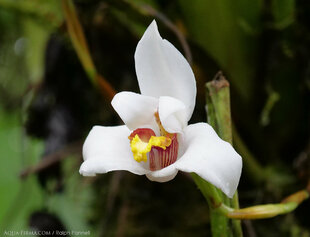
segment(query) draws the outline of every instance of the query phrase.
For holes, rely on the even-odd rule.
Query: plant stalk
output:
[[[67,26],[68,32],[78,57],[88,77],[92,83],[95,88],[99,89],[100,93],[110,102],[116,93],[114,89],[110,84],[103,76],[99,74],[96,68],[92,58],[90,52],[84,32],[82,27],[79,21],[75,7],[71,0],[62,0],[62,7]]]
[[[232,126],[230,104],[230,93],[229,84],[227,80],[223,76],[222,72],[218,72],[212,81],[206,84],[207,90],[207,95],[208,121],[210,125],[214,127],[215,130],[222,139],[232,144]],[[237,190],[232,200],[225,196],[221,191],[221,195],[223,196],[223,203],[235,209],[239,208],[238,194]],[[233,236],[239,237],[243,237],[240,220],[232,220],[231,227]]]

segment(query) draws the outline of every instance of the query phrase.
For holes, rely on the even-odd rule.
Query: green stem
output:
[[[229,83],[224,77],[220,71],[212,81],[206,84],[207,90],[207,104],[208,120],[209,124],[213,127],[221,138],[226,141],[232,144],[232,124],[231,120],[230,99]],[[232,206],[235,210],[239,208],[238,196],[237,191],[232,200],[228,199],[222,192],[221,194],[223,198],[223,203],[227,206]],[[240,220],[232,220],[232,228],[233,236],[243,237]],[[228,233],[229,231],[229,224],[228,220],[224,220],[227,225]],[[211,215],[211,224],[212,222],[212,213]],[[218,234],[213,236],[219,236]],[[217,232],[216,230],[212,232]],[[217,228],[216,226],[213,228]]]
[[[296,209],[300,203],[309,198],[310,184],[307,190],[303,190],[291,195],[278,204],[268,204],[239,209],[238,195],[237,191],[232,199],[228,199],[222,192],[206,181],[194,174],[192,176],[197,185],[208,202],[210,209],[210,214],[212,234],[213,237],[228,236],[241,237],[243,236],[241,226],[240,219],[260,219],[273,217],[277,215],[288,213]],[[221,73],[218,73],[213,81],[206,84],[207,90],[207,102],[208,120],[210,124],[214,128],[221,138],[231,143],[232,145],[232,124],[230,114],[229,84],[225,79]],[[258,182],[264,179],[263,177],[266,173],[263,168],[258,164],[254,158],[250,156],[251,157],[247,161],[248,169],[257,174]],[[243,153],[250,154],[242,142],[237,133],[234,133],[236,141],[239,147],[243,148]]]
[[[228,208],[224,205],[222,205],[223,199],[223,195],[220,190],[219,190],[214,186],[201,178],[196,174],[192,172],[192,177],[199,189],[206,199],[209,205],[210,209],[211,228],[212,234],[213,237],[231,237],[231,235],[229,225],[229,219],[223,213],[227,214],[232,211],[231,210],[227,210]]]
[[[273,204],[269,204],[253,206],[247,208],[239,209],[232,209],[227,207],[223,204],[219,209],[223,215],[225,215],[230,218],[239,219],[264,219],[291,212],[297,208],[303,201],[309,198],[309,191],[306,189],[297,192],[291,195],[284,199],[281,203]]]
[[[239,220],[232,220],[232,225],[234,233],[235,236],[239,236],[242,237],[243,235],[242,229],[241,226],[241,221]],[[239,209],[239,202],[238,193],[236,190],[236,193],[234,195],[232,200],[231,201],[231,206],[237,209]]]
[[[231,118],[230,101],[230,97],[229,84],[220,71],[211,82],[206,83],[207,91],[207,95],[208,121],[210,125],[215,127],[215,129],[220,137],[224,140],[232,144],[232,125]],[[211,111],[208,109],[211,108]]]

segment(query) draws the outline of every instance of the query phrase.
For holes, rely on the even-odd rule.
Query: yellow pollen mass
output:
[[[161,136],[160,137],[152,136],[151,137],[148,142],[143,142],[139,137],[137,133],[133,139],[132,139],[130,143],[131,149],[133,153],[134,159],[138,162],[144,161],[145,163],[147,160],[147,153],[150,152],[152,147],[154,146],[159,147],[165,150],[171,143],[171,139],[169,137]]]

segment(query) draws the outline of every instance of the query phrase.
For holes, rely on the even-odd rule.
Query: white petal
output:
[[[185,172],[193,172],[197,174],[201,177],[222,190],[227,196],[232,197],[235,192],[239,182],[242,166],[242,159],[238,153],[233,148],[230,144],[220,139],[211,126],[205,123],[196,123],[198,124],[189,125],[184,131],[185,154],[174,164],[178,169]]]
[[[93,127],[85,141],[83,148],[83,153],[84,161],[80,168],[80,173],[85,176],[92,176],[98,173],[106,173],[110,171],[119,170],[126,170],[131,172],[135,174],[141,175],[145,174],[150,171],[143,168],[142,165],[135,161],[132,154],[130,147],[130,142],[128,138],[130,132],[128,128],[124,125],[122,126],[111,127],[95,126]]]
[[[183,129],[187,126],[186,109],[185,105],[179,100],[172,97],[164,96],[163,96],[159,98],[159,104],[158,109],[160,120],[162,124],[166,131],[170,133],[182,133]]]
[[[149,127],[154,129],[157,128],[156,122],[154,114],[157,110],[158,106],[158,99],[148,96],[144,96],[136,93],[130,92],[120,92],[115,95],[111,103],[113,107],[130,130],[133,130],[140,127]]]
[[[171,165],[166,167],[160,170],[154,171],[147,174],[146,175],[149,180],[159,182],[166,182],[171,180],[177,175],[178,171],[176,168],[174,164]]]
[[[161,38],[155,21],[153,21],[147,29],[137,46],[135,54],[135,66],[141,94],[151,96],[158,98],[161,96],[170,96],[181,100],[185,105],[187,109],[187,121],[190,119],[195,105],[196,91],[196,84],[193,72],[189,64],[180,52],[169,42]]]

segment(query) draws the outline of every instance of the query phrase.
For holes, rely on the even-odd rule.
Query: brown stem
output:
[[[63,159],[69,154],[75,153],[80,154],[81,152],[82,144],[79,140],[79,142],[75,142],[53,153],[42,158],[40,162],[33,166],[31,166],[25,169],[20,172],[20,176],[21,178],[25,178],[29,175],[35,173],[36,173],[49,167],[59,161]]]
[[[73,2],[70,0],[62,0],[62,6],[66,22],[69,35],[74,47],[80,61],[89,78],[92,82],[95,87],[99,89],[100,93],[110,102],[116,93],[116,92],[109,82],[101,75],[98,73],[94,63],[92,59],[85,35],[82,26],[79,21]]]
[[[101,94],[109,101],[111,101],[116,93],[115,89],[111,86],[111,84],[106,81],[100,74],[97,74],[96,76],[96,80],[100,89]]]

